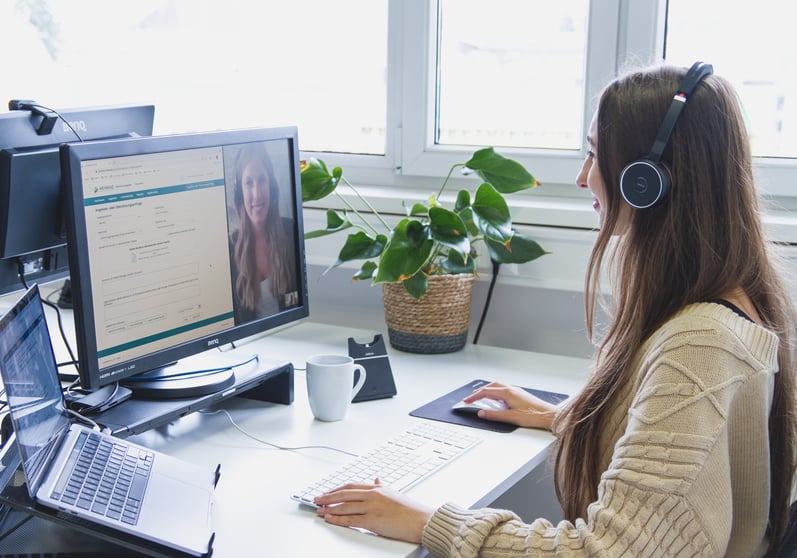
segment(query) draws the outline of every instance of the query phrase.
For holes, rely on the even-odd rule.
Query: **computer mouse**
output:
[[[452,410],[463,413],[476,414],[480,410],[504,410],[508,408],[507,404],[502,400],[487,398],[482,398],[471,402],[467,402],[461,400],[452,406]]]

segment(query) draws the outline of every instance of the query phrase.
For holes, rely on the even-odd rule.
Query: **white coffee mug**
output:
[[[309,403],[314,416],[320,421],[339,421],[345,417],[352,400],[363,387],[366,377],[366,371],[364,367],[355,363],[353,358],[345,355],[337,355],[328,354],[311,356],[306,361],[306,380]],[[360,372],[355,385],[355,371]]]

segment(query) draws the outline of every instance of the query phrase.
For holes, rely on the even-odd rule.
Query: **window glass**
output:
[[[51,108],[140,103],[154,104],[156,134],[261,126],[298,125],[302,149],[381,154],[385,151],[387,34],[387,0],[223,0],[0,0],[0,48],[3,53],[3,77],[0,81],[0,102],[5,109],[10,98],[32,99]]]
[[[579,149],[583,142],[583,119],[587,31],[589,0],[560,0],[553,2],[518,0],[440,0],[436,143],[448,145],[484,145],[560,149]]]
[[[668,7],[666,46],[665,55],[668,62],[689,67],[696,59],[711,63],[717,73],[729,79],[737,89],[746,114],[754,155],[762,157],[797,157],[797,74],[794,70],[797,66],[797,52],[792,43],[794,34],[792,18],[785,17],[784,7],[788,4],[780,0],[758,0],[752,9],[750,4],[729,2],[725,0],[669,0]]]

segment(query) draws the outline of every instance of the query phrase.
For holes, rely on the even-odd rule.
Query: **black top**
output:
[[[735,312],[739,316],[751,322],[756,323],[750,317],[734,304],[726,300],[722,299],[712,299],[705,302],[719,304],[728,308]]]

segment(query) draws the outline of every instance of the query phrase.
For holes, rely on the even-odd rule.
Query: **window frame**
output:
[[[474,149],[460,146],[441,146],[433,143],[437,0],[389,0],[386,147],[386,155],[361,155],[302,151],[302,157],[321,157],[330,166],[342,166],[351,182],[378,192],[376,208],[396,212],[396,200],[427,196],[454,164],[464,162]],[[667,0],[640,2],[633,0],[591,0],[589,8],[588,38],[585,81],[584,132],[588,128],[601,88],[624,67],[651,64],[661,61],[664,51]],[[508,199],[517,223],[537,225],[594,228],[597,221],[590,209],[584,212],[584,199],[588,194],[572,185],[587,151],[583,147],[579,150],[555,150],[502,148],[501,152],[519,159],[545,187],[520,193]],[[761,188],[767,198],[775,199],[780,209],[797,209],[797,192],[790,191],[789,184],[797,181],[797,159],[755,158],[755,166]],[[335,207],[336,201],[327,199],[314,207]]]

